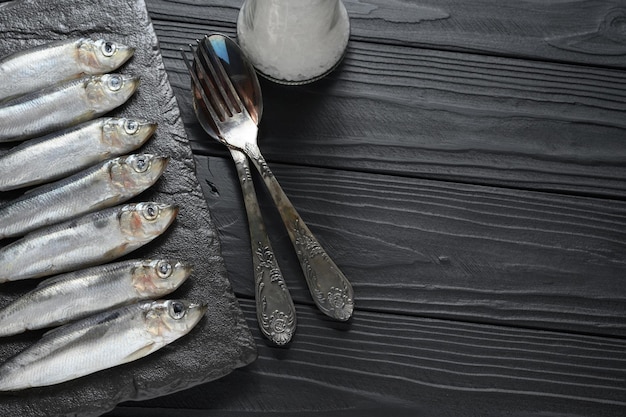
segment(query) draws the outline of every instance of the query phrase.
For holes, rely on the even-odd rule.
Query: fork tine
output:
[[[184,51],[180,50],[181,55],[191,77],[193,83],[196,88],[200,93],[202,99],[210,115],[213,120],[221,120],[216,113],[211,102],[207,96],[204,90],[202,82],[201,82],[189,61]],[[196,54],[191,44],[189,44],[189,48],[195,59]],[[210,83],[207,83],[211,89]]]
[[[194,57],[194,61],[197,73],[201,77],[197,79],[201,82],[200,89],[205,93],[204,97],[208,99],[207,105],[210,104],[215,112],[219,116],[216,120],[224,121],[229,115],[229,114],[223,103],[218,97],[218,93],[216,90],[216,83],[215,79],[210,77],[206,70],[206,67],[202,59],[198,53],[200,42],[198,39],[197,44],[195,49],[189,45]],[[206,95],[207,89],[209,94],[208,96]]]
[[[245,108],[239,96],[239,95],[226,71],[223,66],[220,57],[216,53],[214,49],[210,43],[209,37],[205,36],[203,43],[209,43],[208,47],[203,48],[203,51],[207,51],[215,63],[221,77],[220,78],[224,81],[223,85],[227,88],[231,98],[233,99],[234,103],[232,102],[231,108],[235,109],[236,112],[241,112],[245,111]],[[224,92],[225,95],[227,95],[222,85],[220,85],[220,90]]]
[[[205,81],[206,86],[207,86],[216,110],[221,116],[219,120],[223,121],[228,117],[232,116],[232,112],[230,109],[229,103],[224,99],[224,95],[220,80],[216,76],[213,65],[204,51],[202,41],[198,40],[197,42],[197,46],[194,52],[194,58],[201,76]]]
[[[216,65],[220,66],[219,58],[214,55],[212,46],[206,35],[203,40],[199,42],[198,48],[206,69],[210,72],[217,88],[220,100],[220,104],[224,105],[226,110],[229,114],[231,116],[238,112],[239,110],[235,108],[229,96],[225,90],[223,81],[225,78],[221,77],[216,70]],[[216,63],[215,65],[210,57],[213,57]]]

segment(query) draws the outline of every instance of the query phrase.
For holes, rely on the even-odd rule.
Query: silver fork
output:
[[[257,320],[260,330],[265,337],[277,345],[285,345],[291,340],[295,332],[297,324],[295,307],[274,254],[259,207],[247,157],[242,152],[229,147],[238,175],[244,200],[248,221],[251,243],[253,266],[255,273],[255,296]],[[204,85],[187,59],[186,55],[181,51],[182,56],[191,76],[194,96],[194,107],[198,120],[204,129],[210,136],[215,137],[224,130],[222,122],[215,124],[213,120],[219,121],[224,115],[224,108],[218,105],[214,109],[204,91]],[[200,60],[196,50],[190,45],[191,51],[194,57],[194,66],[202,73]],[[219,97],[214,90],[209,92],[215,97]]]
[[[241,150],[250,158],[260,174],[278,209],[300,262],[307,283],[315,303],[322,312],[335,319],[343,321],[347,320],[352,316],[354,305],[354,296],[352,287],[349,281],[328,255],[297,212],[277,181],[257,146],[258,121],[254,120],[224,68],[220,58],[215,52],[209,38],[205,37],[194,52],[194,58],[199,77],[208,81],[202,84],[200,96],[217,130],[219,140],[231,149]],[[241,52],[234,42],[224,36],[229,47]],[[250,76],[257,77],[253,71]]]

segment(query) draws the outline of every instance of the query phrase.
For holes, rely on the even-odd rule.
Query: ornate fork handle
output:
[[[296,314],[293,302],[273,252],[261,214],[251,176],[247,156],[238,150],[230,149],[231,154],[235,163],[241,186],[248,220],[251,241],[253,265],[255,274],[255,295],[257,318],[260,330],[269,340],[278,345],[284,345],[290,341],[296,329]]]
[[[354,295],[352,287],[349,281],[324,250],[295,209],[269,168],[257,145],[247,142],[244,150],[260,173],[278,209],[299,259],[305,278],[314,301],[318,307],[324,314],[341,321],[346,321],[351,317],[354,307]]]

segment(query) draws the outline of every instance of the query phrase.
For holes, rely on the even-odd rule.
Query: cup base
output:
[[[347,52],[347,47],[338,60],[328,69],[323,72],[306,79],[296,80],[280,79],[265,73],[261,70],[255,66],[254,68],[258,75],[270,81],[278,84],[295,86],[309,84],[319,80],[325,77],[336,69],[340,65],[344,58]]]

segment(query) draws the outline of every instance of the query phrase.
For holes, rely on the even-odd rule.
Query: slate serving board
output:
[[[131,258],[164,256],[184,260],[194,265],[194,272],[187,282],[168,298],[183,298],[210,303],[205,317],[191,333],[174,343],[143,359],[56,386],[26,390],[14,393],[0,393],[0,415],[29,416],[91,416],[103,414],[122,401],[146,399],[171,393],[222,377],[238,367],[244,366],[256,359],[256,347],[230,285],[220,250],[220,242],[196,176],[194,162],[173,92],[167,78],[156,37],[143,0],[60,0],[50,1],[21,0],[0,3],[0,56],[25,48],[54,40],[78,37],[107,38],[136,47],[135,56],[117,72],[141,75],[141,83],[137,92],[125,105],[113,111],[111,115],[142,118],[158,122],[158,128],[154,136],[140,151],[169,155],[170,162],[163,176],[154,187],[132,201],[156,201],[179,204],[180,211],[176,221],[165,234],[143,248],[124,257]],[[20,351],[42,336],[43,330],[0,339],[0,362]],[[39,279],[3,284],[0,288],[0,307],[35,286]],[[0,194],[0,203],[14,197],[14,193]],[[12,145],[1,145],[0,153],[5,152]]]

